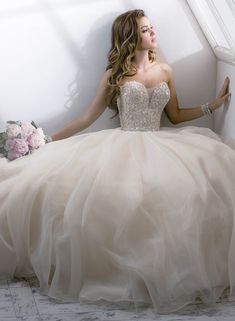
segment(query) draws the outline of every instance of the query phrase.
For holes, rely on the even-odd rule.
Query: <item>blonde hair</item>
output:
[[[112,27],[111,49],[108,54],[108,64],[106,70],[111,70],[107,83],[106,92],[106,102],[109,108],[113,109],[117,113],[112,117],[115,117],[118,113],[117,98],[120,93],[120,85],[124,77],[129,76],[134,76],[137,72],[137,70],[133,64],[133,60],[135,56],[135,51],[140,40],[137,19],[146,16],[143,10],[139,9],[128,11],[118,16],[114,21]],[[153,63],[156,59],[156,55],[154,50],[149,50],[149,60]]]

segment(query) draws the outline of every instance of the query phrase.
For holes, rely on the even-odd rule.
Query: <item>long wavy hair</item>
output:
[[[134,76],[137,72],[137,70],[133,63],[133,60],[135,56],[135,52],[140,41],[140,35],[139,33],[137,19],[146,16],[143,10],[139,9],[128,11],[118,16],[114,21],[112,26],[111,47],[108,53],[108,64],[106,70],[111,70],[107,83],[106,90],[106,102],[108,107],[116,111],[115,115],[112,118],[118,114],[117,98],[120,93],[120,85],[124,77],[130,76]],[[150,49],[148,53],[149,55],[149,60],[153,63],[156,59],[156,54],[154,50]]]

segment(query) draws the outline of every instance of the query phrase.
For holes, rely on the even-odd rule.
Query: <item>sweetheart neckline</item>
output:
[[[169,87],[166,81],[162,81],[154,86],[152,87],[147,87],[142,83],[138,81],[132,80],[128,81],[126,81],[122,86],[121,84],[120,88],[124,87],[126,84],[131,83],[136,83],[140,85],[146,89],[147,90],[151,89],[155,89],[157,88],[164,83]]]

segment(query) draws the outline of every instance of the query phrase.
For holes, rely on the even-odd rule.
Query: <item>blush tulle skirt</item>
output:
[[[199,297],[205,302],[215,302],[225,289],[229,289],[229,296],[233,296],[235,280],[235,140],[225,140],[208,128],[189,126],[179,128],[163,127],[157,132],[124,131],[118,128],[83,134],[48,144],[31,155],[9,162],[5,159],[0,159],[0,278],[35,275],[39,279],[41,291],[49,296],[62,302],[106,300],[112,302],[130,301],[136,303],[149,303],[160,313],[176,311]]]

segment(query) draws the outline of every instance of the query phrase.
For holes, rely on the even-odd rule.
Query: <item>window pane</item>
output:
[[[207,1],[203,0],[199,0],[201,8],[202,8],[202,13],[210,31],[212,34],[217,44],[217,45],[221,46],[225,48],[229,48],[230,47],[224,35],[220,25],[217,20],[209,5]],[[223,3],[225,2],[224,0]]]
[[[220,25],[218,23],[215,17],[215,16],[207,2],[207,0],[187,0],[196,17],[208,40],[213,48],[215,48],[215,46],[221,46],[225,48],[229,48],[230,47],[224,35]]]
[[[228,1],[232,1],[231,0],[225,1],[217,0],[213,0],[213,2],[216,8],[217,13],[221,18],[221,28],[223,29],[227,36],[231,45],[235,47],[235,18],[234,14],[231,9],[232,9],[232,6],[229,6]]]
[[[231,1],[233,5],[235,10],[235,0],[231,0]]]

